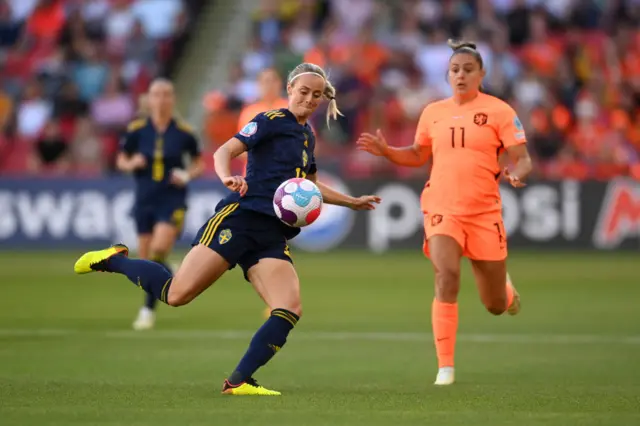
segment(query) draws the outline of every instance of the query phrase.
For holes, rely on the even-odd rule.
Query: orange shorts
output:
[[[499,261],[507,258],[507,242],[501,213],[490,213],[479,215],[465,216],[442,215],[435,213],[429,213],[424,215],[425,240],[423,246],[423,250],[426,256],[429,257],[428,239],[435,235],[446,235],[454,238],[463,249],[463,256],[476,260]]]

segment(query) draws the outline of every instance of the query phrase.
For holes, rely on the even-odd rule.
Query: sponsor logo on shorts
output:
[[[223,229],[222,231],[221,229],[219,236],[218,235],[218,240],[221,245],[226,244],[232,237],[232,233],[230,229]]]
[[[432,215],[430,219],[431,223],[431,226],[435,226],[439,225],[442,221],[443,220],[443,216],[439,214],[434,214],[436,215]]]

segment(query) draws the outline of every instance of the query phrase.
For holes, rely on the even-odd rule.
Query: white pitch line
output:
[[[144,332],[139,332],[128,330],[98,330],[92,331],[68,329],[0,329],[0,337],[64,337],[68,336],[93,337],[112,339],[202,340],[209,339],[236,340],[246,340],[251,338],[255,331],[233,330],[156,330]],[[480,343],[542,344],[562,345],[567,344],[611,344],[640,345],[640,335],[628,336],[573,334],[479,334],[472,333],[457,335],[457,341]],[[335,332],[300,331],[292,333],[292,340],[321,341],[373,341],[424,342],[432,340],[432,335],[428,333],[394,332]]]

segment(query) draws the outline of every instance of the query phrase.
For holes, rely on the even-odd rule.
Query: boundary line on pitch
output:
[[[98,337],[110,339],[147,339],[170,340],[217,339],[230,340],[241,340],[250,339],[256,331],[236,330],[200,330],[186,329],[141,331],[125,330],[85,330],[63,329],[20,329],[0,328],[0,337],[60,337],[75,336]],[[483,343],[540,344],[613,344],[640,345],[640,335],[624,336],[593,335],[583,334],[502,334],[462,333],[457,336],[457,340],[462,342]],[[292,340],[319,341],[374,341],[421,342],[431,341],[433,337],[431,333],[393,332],[333,332],[311,331],[297,331],[292,336]]]

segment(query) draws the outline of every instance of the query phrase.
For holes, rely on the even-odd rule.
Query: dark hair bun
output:
[[[450,48],[454,51],[461,50],[459,49],[467,48],[473,50],[477,50],[477,46],[476,43],[467,41],[459,41],[451,39],[449,39],[447,43]]]

